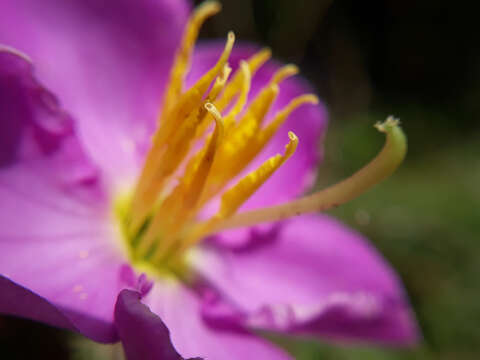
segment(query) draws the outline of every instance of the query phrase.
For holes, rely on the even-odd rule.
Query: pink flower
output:
[[[278,207],[243,217],[241,212],[284,203],[304,193],[312,183],[315,167],[320,159],[315,142],[326,132],[326,111],[309,92],[308,84],[297,78],[279,79],[295,74],[296,68],[266,61],[270,53],[245,45],[232,48],[233,34],[225,47],[217,42],[196,47],[185,91],[178,88],[185,73],[181,55],[174,63],[175,53],[181,47],[187,63],[198,28],[195,21],[216,11],[216,4],[207,5],[197,12],[181,41],[189,10],[182,0],[113,1],[7,0],[0,4],[0,42],[12,48],[0,48],[0,312],[26,317],[79,332],[98,342],[123,341],[130,359],[149,357],[137,351],[143,346],[155,360],[163,349],[177,357],[158,314],[170,330],[174,346],[183,357],[201,356],[207,359],[283,359],[289,356],[255,334],[255,330],[404,344],[417,340],[417,330],[401,285],[389,266],[362,237],[325,215],[308,215],[254,226],[255,221],[284,219]],[[222,232],[218,230],[245,223],[254,225]],[[284,155],[274,155],[282,151],[286,139],[290,140]],[[242,97],[248,93],[248,104],[242,104]],[[290,210],[305,203],[290,203]],[[205,74],[204,85],[195,82]],[[228,64],[238,74],[230,76]],[[178,71],[168,78],[173,65]],[[233,95],[227,102],[229,85]],[[268,128],[277,121],[278,129]],[[340,202],[352,196],[341,195]]]

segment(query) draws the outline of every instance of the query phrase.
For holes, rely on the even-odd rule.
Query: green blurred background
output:
[[[379,0],[369,1],[347,0],[223,0],[223,13],[208,22],[201,37],[224,37],[228,30],[234,30],[239,40],[253,41],[271,47],[276,58],[299,65],[304,76],[310,79],[329,108],[330,124],[325,144],[325,160],[319,169],[318,186],[322,187],[349,175],[374,156],[382,145],[384,139],[371,125],[391,114],[399,117],[409,138],[409,153],[405,163],[393,177],[359,198],[330,212],[367,236],[398,271],[404,282],[424,335],[422,344],[414,349],[397,349],[366,346],[331,345],[317,342],[281,340],[298,359],[364,359],[381,360],[414,359],[480,359],[480,244],[477,240],[480,235],[480,136],[477,116],[480,112],[480,34],[474,2],[431,0]],[[118,348],[97,345],[68,333],[24,320],[4,318],[0,320],[0,336],[3,352],[15,354],[15,359],[47,358],[52,359],[110,359],[120,352]]]

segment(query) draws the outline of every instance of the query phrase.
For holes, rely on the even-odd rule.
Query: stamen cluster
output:
[[[268,178],[294,154],[299,140],[291,131],[284,153],[273,156],[233,185],[230,185],[262,151],[293,111],[302,104],[317,104],[317,96],[306,94],[294,98],[269,121],[264,120],[279,92],[279,85],[284,79],[297,73],[298,69],[292,65],[283,66],[273,75],[269,83],[247,104],[252,76],[270,57],[270,50],[264,49],[242,62],[232,77],[228,61],[234,42],[234,33],[229,33],[225,47],[216,64],[185,92],[183,86],[195,42],[200,28],[205,20],[220,10],[220,4],[208,1],[194,12],[188,23],[172,69],[157,130],[153,136],[152,145],[126,211],[122,211],[121,218],[132,260],[160,269],[182,270],[185,252],[207,235],[225,229],[248,226],[259,223],[275,221],[310,212],[322,211],[344,203],[358,196],[392,174],[404,159],[407,147],[406,138],[397,120],[390,116],[385,122],[376,125],[377,129],[386,134],[386,142],[381,152],[369,163],[347,179],[313,194],[279,205],[236,214],[238,210]],[[205,220],[199,218],[206,204],[220,198],[219,208],[216,214]]]
[[[279,85],[284,79],[297,73],[298,69],[292,65],[287,65],[277,71],[270,81],[247,106],[247,100],[252,77],[262,64],[270,58],[270,51],[266,49],[260,51],[242,63],[230,79],[231,70],[228,61],[234,42],[234,33],[229,33],[225,47],[216,64],[185,92],[182,88],[189,65],[193,47],[202,23],[221,9],[217,3],[208,2],[196,10],[189,21],[172,69],[156,133],[124,219],[125,228],[132,257],[159,266],[180,261],[185,250],[195,244],[212,228],[234,215],[239,207],[294,153],[299,139],[291,132],[287,133],[289,140],[284,153],[269,158],[257,169],[248,174],[227,190],[226,188],[265,147],[293,110],[302,104],[319,102],[314,95],[306,94],[293,99],[266,124],[265,118],[279,91]],[[198,216],[207,203],[221,195],[219,211],[207,221],[198,221]],[[198,150],[196,145],[203,142],[203,146]]]

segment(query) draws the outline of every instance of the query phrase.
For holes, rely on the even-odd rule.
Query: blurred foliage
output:
[[[276,58],[297,63],[327,104],[330,112],[330,126],[325,145],[325,160],[319,170],[318,186],[323,187],[349,175],[374,156],[383,143],[383,138],[371,126],[391,114],[400,117],[409,138],[409,152],[406,162],[394,176],[368,193],[330,213],[367,236],[397,270],[405,285],[422,328],[424,340],[417,349],[394,349],[365,346],[351,346],[305,341],[282,340],[283,344],[300,360],[328,359],[343,360],[477,359],[480,352],[480,243],[480,187],[480,141],[478,115],[480,111],[480,48],[478,44],[477,13],[474,2],[454,2],[443,0],[373,0],[368,2],[352,0],[253,0],[249,1],[223,0],[224,8],[222,14],[209,21],[202,33],[202,37],[222,37],[232,28],[239,39],[258,42],[271,47]],[[4,354],[16,354],[8,358],[31,359],[34,352],[50,359],[67,359],[65,343],[72,335],[26,320],[0,319],[0,341]],[[72,359],[109,359],[118,352],[110,347],[88,343],[75,336],[71,347]]]

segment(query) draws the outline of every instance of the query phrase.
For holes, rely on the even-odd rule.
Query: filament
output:
[[[390,116],[384,123],[378,123],[374,126],[380,131],[386,133],[386,142],[380,153],[369,163],[350,177],[332,186],[313,194],[284,204],[236,214],[229,218],[214,224],[208,229],[208,233],[215,233],[222,230],[253,225],[268,222],[277,221],[303,214],[327,210],[345,203],[357,197],[388,177],[393,173],[402,162],[406,154],[407,148],[406,138],[399,125],[399,121]]]

